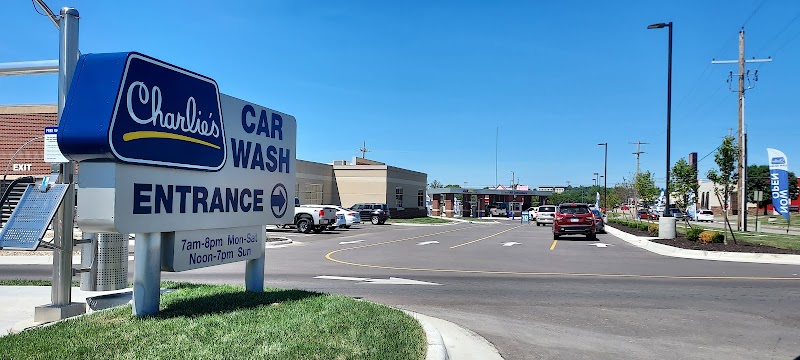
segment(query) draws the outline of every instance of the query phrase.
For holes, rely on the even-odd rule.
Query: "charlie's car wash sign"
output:
[[[226,158],[224,125],[217,84],[211,79],[138,54],[130,54],[127,59],[111,120],[108,135],[110,148],[116,158],[127,163],[170,166],[179,168],[218,171],[224,166]]]
[[[294,215],[286,189],[295,189],[295,171],[296,121],[292,116],[220,93],[214,80],[182,68],[137,53],[85,54],[79,59],[58,131],[58,145],[66,157],[79,162],[77,223],[84,231],[132,233],[168,232],[234,228],[291,223]],[[206,237],[192,233],[187,238]]]
[[[171,241],[165,242],[162,254],[162,269],[176,272],[246,260],[255,259],[262,256],[264,251],[263,227],[250,227],[187,231],[180,231],[173,233]]]

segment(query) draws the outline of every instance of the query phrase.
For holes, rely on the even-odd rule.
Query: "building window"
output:
[[[395,191],[396,201],[396,208],[402,208],[403,202],[403,188],[401,187],[396,187]]]
[[[418,207],[423,208],[421,207],[425,207],[425,199],[424,190],[418,190]]]
[[[300,183],[297,183],[296,186],[295,197],[299,199],[300,204],[319,205],[323,203],[323,184],[315,184],[307,183],[302,186],[302,192]]]

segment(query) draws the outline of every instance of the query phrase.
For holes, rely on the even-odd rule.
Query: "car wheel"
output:
[[[377,225],[380,224],[380,220],[378,216],[377,215],[373,215],[370,220],[373,225]]]
[[[588,234],[587,233],[586,238],[589,240],[597,240],[596,234]]]
[[[325,229],[325,227],[323,226],[316,226],[315,228],[314,226],[313,232],[317,234],[322,233]]]
[[[343,226],[346,230],[347,229],[351,228],[351,225],[345,225]]]
[[[303,233],[307,234],[311,232],[312,228],[309,220],[305,218],[302,218],[297,221],[296,228],[297,226],[297,231]]]
[[[382,220],[377,224],[381,225],[385,224],[386,220]]]
[[[558,240],[560,237],[559,235],[555,234],[554,233],[553,238],[554,240]]]

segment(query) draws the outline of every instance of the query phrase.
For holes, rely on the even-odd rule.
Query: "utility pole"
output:
[[[366,144],[364,140],[363,146],[360,148],[359,149],[360,152],[362,152],[362,159],[366,158],[365,157],[365,153],[370,151],[366,148]]]
[[[754,59],[745,60],[745,35],[744,28],[741,28],[739,35],[739,47],[738,60],[712,60],[712,64],[738,64],[738,88],[736,92],[738,93],[738,137],[737,141],[738,147],[738,178],[737,187],[739,208],[737,219],[737,228],[741,231],[747,231],[747,225],[746,221],[747,217],[746,171],[747,157],[745,135],[746,137],[746,130],[744,121],[745,91],[753,88],[752,84],[745,88],[745,78],[750,84],[750,72],[745,70],[746,63],[752,63],[771,62],[772,58],[760,59]],[[757,69],[754,73],[753,82],[758,80]],[[731,83],[732,71],[727,82]]]
[[[640,150],[640,146],[646,144],[650,144],[645,142],[638,141],[636,142],[629,142],[629,144],[633,144],[637,145],[636,152],[632,153],[636,155],[636,171],[634,179],[632,183],[634,191],[634,206],[637,211],[638,209],[638,190],[636,187],[636,181],[640,172],[640,155],[646,152]]]

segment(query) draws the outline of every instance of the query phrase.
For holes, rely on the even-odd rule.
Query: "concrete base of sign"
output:
[[[661,239],[676,239],[676,217],[665,217],[663,216],[659,218],[659,226],[658,237]]]
[[[245,283],[246,291],[251,292],[263,292],[264,288],[265,253],[265,249],[263,245],[260,245],[261,256],[255,259],[249,260],[246,261]],[[267,239],[266,228],[265,226],[261,226],[261,239]]]
[[[49,304],[35,307],[34,318],[34,322],[39,323],[45,323],[57,321],[76,316],[86,313],[86,303],[78,303],[74,302],[66,305],[57,305]]]
[[[246,261],[245,286],[247,292],[264,292],[264,280],[265,260],[265,256],[263,253],[260,258]]]
[[[159,313],[160,293],[161,257],[161,245],[163,233],[137,233],[135,238],[134,251],[134,275],[133,298],[133,315],[140,317]]]

